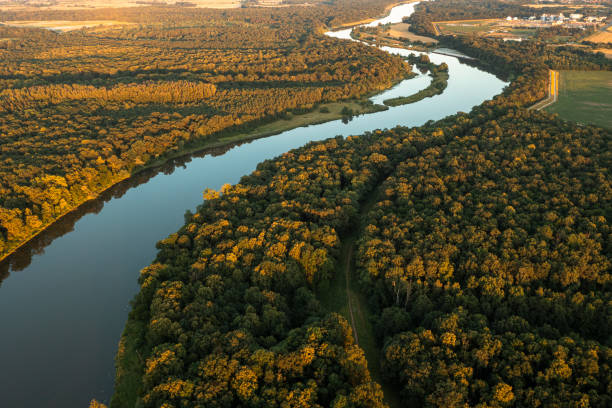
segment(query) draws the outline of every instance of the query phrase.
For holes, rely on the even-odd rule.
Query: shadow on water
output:
[[[146,183],[158,174],[171,175],[177,168],[184,167],[194,159],[210,156],[214,157],[222,155],[233,148],[243,144],[252,142],[256,139],[231,143],[220,147],[208,148],[171,159],[162,164],[136,173],[129,178],[114,185],[103,192],[97,197],[82,204],[72,211],[57,220],[14,252],[0,263],[0,287],[5,279],[9,277],[10,273],[26,269],[31,263],[34,256],[44,254],[45,248],[52,244],[54,240],[74,231],[75,224],[83,217],[89,214],[98,214],[110,200],[120,198],[131,189]]]

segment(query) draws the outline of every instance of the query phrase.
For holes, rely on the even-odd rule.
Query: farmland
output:
[[[593,124],[609,128],[612,128],[612,118],[609,116],[612,111],[612,101],[609,96],[612,95],[612,72],[606,71],[561,71],[558,102],[545,109],[551,112],[556,113],[565,119],[587,124]]]
[[[497,19],[485,19],[481,20],[474,20],[452,21],[435,22],[435,27],[436,25],[441,34],[450,35],[480,34],[484,33],[492,29],[493,26],[501,20]]]
[[[612,43],[612,27],[608,27],[607,30],[603,30],[596,33],[586,38],[585,40],[588,41],[595,43]]]
[[[55,20],[50,20],[46,21],[16,21],[0,22],[0,26],[5,25],[14,27],[35,28],[42,28],[57,31],[66,31],[77,30],[82,28],[97,27],[106,27],[131,24],[131,23],[109,20],[99,20],[77,21]]]

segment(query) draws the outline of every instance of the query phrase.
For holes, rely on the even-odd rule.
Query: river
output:
[[[0,325],[2,332],[0,339],[0,407],[84,408],[92,397],[108,403],[113,389],[115,352],[130,308],[129,303],[138,290],[137,277],[140,269],[149,264],[156,255],[155,243],[178,229],[183,223],[183,214],[188,209],[194,209],[202,200],[202,191],[206,188],[218,189],[225,183],[237,183],[240,177],[253,171],[258,163],[313,141],[340,135],[355,135],[381,128],[391,128],[398,125],[415,126],[462,111],[468,112],[472,107],[500,93],[506,84],[492,75],[460,62],[457,58],[438,54],[429,54],[434,63],[446,62],[449,67],[450,81],[443,94],[408,105],[357,117],[345,124],[341,120],[290,130],[278,135],[173,161],[160,170],[144,173],[115,187],[55,225],[0,265]],[[399,95],[409,95],[427,86],[431,78],[420,74],[371,99],[376,103]],[[414,11],[414,3],[393,8],[388,17],[369,24],[399,21]],[[349,29],[327,34],[339,38],[350,38]],[[407,56],[409,51],[384,46],[385,51]]]

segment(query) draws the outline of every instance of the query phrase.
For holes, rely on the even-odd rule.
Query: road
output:
[[[548,94],[547,98],[537,103],[528,109],[531,110],[541,110],[557,102],[558,98],[559,86],[559,72],[554,70],[549,70]]]

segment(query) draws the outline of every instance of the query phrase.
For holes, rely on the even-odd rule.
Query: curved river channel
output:
[[[126,182],[121,183],[59,222],[0,265],[0,329],[0,408],[36,407],[84,408],[93,397],[107,403],[113,390],[115,352],[130,308],[129,303],[138,290],[137,279],[139,270],[150,263],[156,255],[155,243],[178,229],[184,223],[183,214],[188,209],[194,209],[202,200],[202,191],[206,188],[218,189],[225,183],[237,183],[240,177],[253,171],[258,163],[310,142],[340,135],[357,135],[369,131],[398,126],[418,126],[430,120],[437,120],[460,111],[468,112],[474,106],[500,93],[506,84],[492,75],[460,62],[458,58],[432,53],[429,58],[436,63],[446,62],[449,67],[450,81],[443,94],[405,106],[393,107],[386,111],[356,117],[346,124],[339,120],[295,129],[273,136],[215,151],[209,151],[170,163],[161,169],[138,175]],[[395,96],[412,94],[428,85],[430,76],[421,75],[402,82],[372,99],[376,104]],[[369,25],[397,22],[414,11],[414,3],[394,7],[388,16]],[[350,29],[326,34],[339,38],[350,39]],[[386,52],[407,55],[410,51],[384,46]]]

